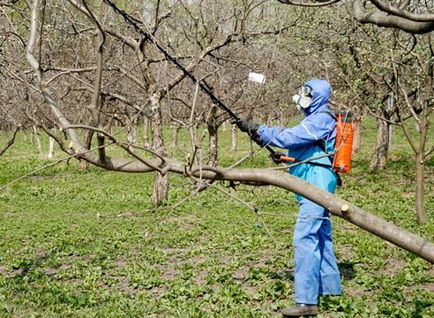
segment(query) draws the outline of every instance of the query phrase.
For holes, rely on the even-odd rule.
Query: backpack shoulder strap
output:
[[[328,109],[320,111],[317,113],[325,113],[329,115],[335,120],[336,120],[336,117],[334,113]]]
[[[327,110],[323,110],[317,113],[325,113],[329,115],[335,120],[337,120],[336,117],[334,113],[328,109]],[[337,186],[341,186],[342,184],[342,180],[340,176],[337,172],[333,170],[337,178]],[[317,144],[320,146],[321,150],[327,153],[324,143],[323,144],[322,140],[318,140]],[[333,167],[333,161],[334,161],[330,155],[329,157],[328,157],[331,163],[332,167]]]
[[[336,117],[334,113],[328,109],[320,111],[317,113],[324,113],[330,115],[336,122]],[[321,150],[327,153],[327,151],[325,145],[322,141],[323,140],[318,140],[317,143],[320,146]],[[331,161],[333,160],[329,157],[331,160]]]

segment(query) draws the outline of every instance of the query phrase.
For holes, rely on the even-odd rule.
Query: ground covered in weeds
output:
[[[41,158],[32,144],[20,134],[17,142],[0,160],[0,312],[1,317],[280,317],[279,310],[293,302],[292,232],[297,212],[297,204],[292,194],[272,187],[239,186],[234,189],[223,182],[193,196],[194,184],[181,176],[171,176],[170,198],[167,205],[155,208],[151,204],[152,174],[125,174],[103,171],[92,167],[85,171],[80,171],[75,161],[61,163],[42,170],[12,184],[7,184],[23,175],[53,162]],[[343,279],[344,296],[321,299],[319,317],[434,317],[434,270],[432,265],[334,216],[333,221],[336,252]],[[434,195],[433,186],[434,160],[427,164],[426,208],[428,223],[418,226],[415,215],[414,192],[414,158],[406,145],[393,144],[388,167],[382,172],[369,172],[369,139],[354,159],[352,174],[343,177],[344,184],[337,194],[366,210],[434,242]],[[246,162],[243,166],[266,167],[272,166],[265,153],[260,152],[256,157]],[[223,166],[232,163],[248,146],[246,139],[237,155],[221,150],[220,161]],[[262,213],[260,217],[250,208],[249,204]],[[229,140],[228,131],[221,139]],[[63,155],[58,151],[57,160]]]

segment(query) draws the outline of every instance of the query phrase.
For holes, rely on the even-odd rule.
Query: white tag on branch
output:
[[[262,84],[264,84],[266,80],[266,76],[262,74],[253,72],[249,72],[248,79],[250,81],[256,82]]]

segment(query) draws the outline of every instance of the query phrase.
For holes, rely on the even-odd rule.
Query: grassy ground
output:
[[[222,183],[178,205],[193,192],[191,182],[179,176],[171,176],[172,185],[168,205],[154,209],[150,203],[152,174],[120,174],[92,168],[81,173],[74,161],[51,167],[2,189],[0,193],[0,317],[280,317],[279,309],[292,303],[293,289],[291,236],[298,207],[291,193],[268,187],[255,188],[242,185],[235,190]],[[434,317],[434,270],[432,265],[338,218],[334,218],[334,235],[337,255],[342,274],[344,296],[321,300],[321,317]],[[405,144],[398,144],[403,137],[396,131],[388,169],[381,172],[368,172],[370,145],[374,137],[372,124],[363,127],[363,149],[355,156],[351,175],[343,176],[344,186],[338,190],[338,195],[387,220],[434,241],[434,221],[433,160],[427,164],[426,204],[428,223],[422,226],[416,224],[414,204],[414,159]],[[42,160],[31,143],[20,135],[16,144],[0,160],[0,187],[22,175],[52,161]],[[230,133],[225,131],[222,135],[221,163],[225,165],[237,159],[226,151]],[[270,166],[266,154],[261,153],[245,166]],[[248,202],[262,212],[262,220],[238,199]],[[242,143],[240,153],[248,149],[247,143]]]

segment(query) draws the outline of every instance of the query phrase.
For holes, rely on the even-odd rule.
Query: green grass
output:
[[[292,232],[297,212],[297,204],[292,194],[276,188],[239,186],[235,191],[223,183],[200,193],[173,209],[175,205],[189,196],[193,190],[192,182],[180,176],[172,175],[169,201],[165,207],[152,208],[152,174],[124,174],[105,171],[91,167],[88,171],[80,172],[75,161],[48,168],[9,186],[0,192],[0,317],[280,317],[279,309],[291,304],[293,295]],[[434,271],[432,265],[336,217],[334,223],[335,248],[343,278],[344,296],[321,299],[321,317],[434,317]],[[402,138],[397,129],[388,169],[377,173],[368,171],[370,147],[374,138],[373,124],[364,125],[363,148],[354,158],[352,174],[343,177],[344,185],[337,194],[376,215],[434,241],[434,221],[433,160],[427,166],[426,204],[428,224],[421,226],[416,223],[414,200],[414,166],[412,155],[405,144],[397,144]],[[44,160],[36,151],[36,146],[19,134],[17,142],[0,160],[0,186],[53,161]],[[237,156],[229,153],[229,131],[222,132],[221,164],[229,165],[250,148],[244,137]],[[271,166],[266,154],[261,152],[253,159],[243,166]],[[261,210],[263,220],[234,198],[248,202]],[[185,158],[184,152],[172,150],[180,159]],[[224,194],[220,189],[229,192],[231,196]]]

